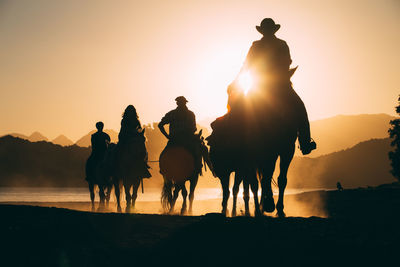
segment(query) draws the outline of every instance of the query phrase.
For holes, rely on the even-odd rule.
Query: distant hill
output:
[[[57,144],[63,146],[69,146],[73,145],[73,141],[72,141],[65,136],[66,135],[60,135],[51,141],[53,144]]]
[[[387,138],[390,120],[397,118],[386,114],[363,114],[361,115],[340,115],[325,119],[310,122],[311,134],[317,143],[317,149],[310,154],[310,157],[315,157],[352,147],[360,142],[376,138]],[[296,155],[301,155],[300,151],[296,150]]]
[[[20,138],[23,139],[28,140],[29,137],[23,134],[15,133],[10,133],[12,134],[8,134],[14,137]]]
[[[80,138],[75,144],[78,146],[83,147],[87,147],[91,146],[91,135],[96,132],[96,130],[92,130],[87,134]],[[115,131],[111,129],[107,129],[103,131],[110,135],[111,141],[116,143],[118,140],[118,132]]]
[[[34,132],[29,136],[23,134],[17,133],[12,133],[8,135],[15,137],[31,141],[31,142],[44,141],[48,141],[48,138],[44,136],[44,135],[39,132],[35,131],[37,132]]]
[[[35,131],[37,132],[32,133],[28,138],[29,141],[33,142],[44,141],[48,141],[48,138],[43,135],[39,132]]]
[[[288,187],[312,188],[316,187],[335,188],[338,181],[346,188],[352,187],[369,186],[374,186],[386,183],[390,183],[395,181],[394,177],[390,174],[390,163],[388,157],[388,152],[393,149],[390,146],[390,138],[384,139],[375,139],[362,142],[351,148],[337,152],[315,158],[299,157],[295,157],[289,170],[288,179]]]

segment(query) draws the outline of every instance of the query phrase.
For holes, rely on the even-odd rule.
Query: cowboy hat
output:
[[[179,96],[174,100],[177,102],[183,102],[187,103],[189,101],[183,96]]]
[[[274,20],[270,18],[264,18],[258,27],[257,25],[256,27],[257,31],[264,35],[265,34],[272,34],[278,31],[280,27],[280,25],[279,24],[275,24]]]

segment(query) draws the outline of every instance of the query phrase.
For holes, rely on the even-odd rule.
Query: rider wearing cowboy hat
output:
[[[301,99],[293,89],[290,78],[296,69],[289,69],[292,62],[290,54],[289,48],[286,42],[276,37],[275,33],[280,29],[280,25],[275,23],[273,19],[269,18],[265,18],[256,28],[263,36],[261,39],[254,42],[249,50],[244,64],[238,76],[239,77],[243,72],[248,71],[253,75],[255,83],[253,87],[265,89],[277,89],[276,91],[284,92],[283,97],[286,104],[286,108],[293,114],[295,114],[295,122],[298,126],[300,149],[304,155],[309,154],[316,146],[310,137],[310,128],[306,109]]]

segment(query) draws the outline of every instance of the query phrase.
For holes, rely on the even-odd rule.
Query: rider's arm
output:
[[[168,112],[162,119],[158,125],[158,127],[163,135],[168,139],[170,139],[170,137],[168,133],[166,131],[164,127],[165,124],[169,124],[170,122],[169,118],[170,116]]]
[[[279,67],[281,67],[284,71],[289,70],[292,60],[290,55],[290,51],[288,46],[286,42],[283,41],[278,50],[278,54],[279,62],[278,61]]]
[[[195,133],[197,129],[196,124],[195,115],[192,111],[191,116],[191,126],[190,124],[191,129],[190,129],[192,133]]]
[[[92,150],[93,150],[95,142],[94,139],[94,135],[91,135],[91,142]]]

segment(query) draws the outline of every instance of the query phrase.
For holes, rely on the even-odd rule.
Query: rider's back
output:
[[[163,117],[161,121],[169,124],[169,134],[172,140],[183,138],[192,137],[196,129],[195,116],[193,112],[186,108],[177,108],[167,113],[164,117]]]
[[[92,150],[92,154],[99,155],[104,155],[105,151],[107,150],[107,146],[110,141],[110,137],[106,132],[99,132],[99,131],[93,134],[92,134],[91,138]]]

